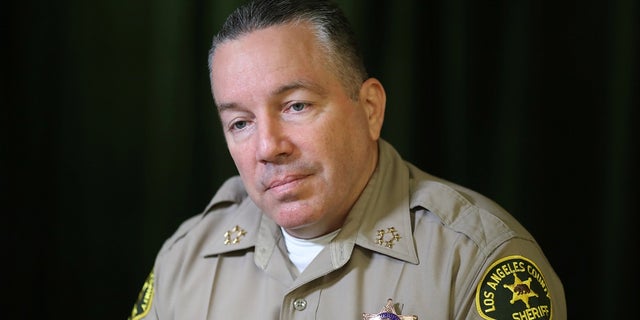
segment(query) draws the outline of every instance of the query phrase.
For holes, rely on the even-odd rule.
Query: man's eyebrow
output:
[[[314,92],[320,95],[325,95],[327,91],[323,87],[313,82],[305,80],[297,80],[290,83],[281,86],[270,92],[270,96],[274,97],[291,91],[300,89],[307,90]],[[234,102],[230,102],[226,103],[222,103],[216,104],[219,112],[226,111],[224,110],[239,108],[238,104]]]
[[[275,96],[291,91],[299,89],[309,90],[319,94],[324,95],[326,91],[325,89],[316,83],[302,79],[303,80],[297,80],[287,84],[281,86],[277,88],[271,92],[271,96]]]
[[[218,112],[222,112],[222,111],[230,109],[237,108],[237,104],[232,102],[230,103],[223,103],[217,104],[216,103]]]

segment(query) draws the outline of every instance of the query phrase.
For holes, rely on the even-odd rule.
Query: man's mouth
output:
[[[281,178],[274,179],[269,182],[265,191],[271,190],[274,189],[280,189],[292,184],[305,178],[308,175],[288,175]]]

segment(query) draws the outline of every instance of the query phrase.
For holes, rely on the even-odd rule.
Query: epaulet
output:
[[[492,200],[479,193],[449,181],[431,175],[410,165],[412,174],[411,201],[411,207],[421,206],[436,215],[446,226],[464,234],[474,241],[484,251],[491,251],[498,245],[511,238],[521,238],[533,241],[531,234],[511,215],[503,208]],[[478,226],[485,226],[479,229]]]

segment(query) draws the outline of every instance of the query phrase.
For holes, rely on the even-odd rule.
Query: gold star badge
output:
[[[532,277],[525,281],[521,281],[514,272],[514,283],[510,285],[506,284],[503,285],[504,288],[508,288],[513,294],[510,303],[513,304],[518,300],[522,301],[526,304],[526,308],[530,309],[529,300],[530,297],[538,297],[538,295],[531,289],[531,285]]]
[[[224,243],[226,245],[239,243],[242,238],[246,235],[246,231],[237,225],[230,230],[225,232],[224,237],[225,238]]]
[[[395,243],[401,239],[400,235],[399,235],[394,227],[390,227],[385,230],[383,229],[378,230],[377,233],[376,242],[377,244],[388,248],[392,248]]]
[[[402,315],[398,315],[395,310],[392,299],[387,299],[387,303],[380,313],[375,314],[363,313],[363,320],[418,320],[418,317],[414,315],[408,316]]]

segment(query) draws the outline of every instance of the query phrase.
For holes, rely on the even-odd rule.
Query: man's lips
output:
[[[265,185],[266,186],[265,191],[278,188],[286,185],[303,179],[307,177],[309,175],[298,174],[296,175],[288,175],[281,178],[279,178],[273,179],[268,181]]]

